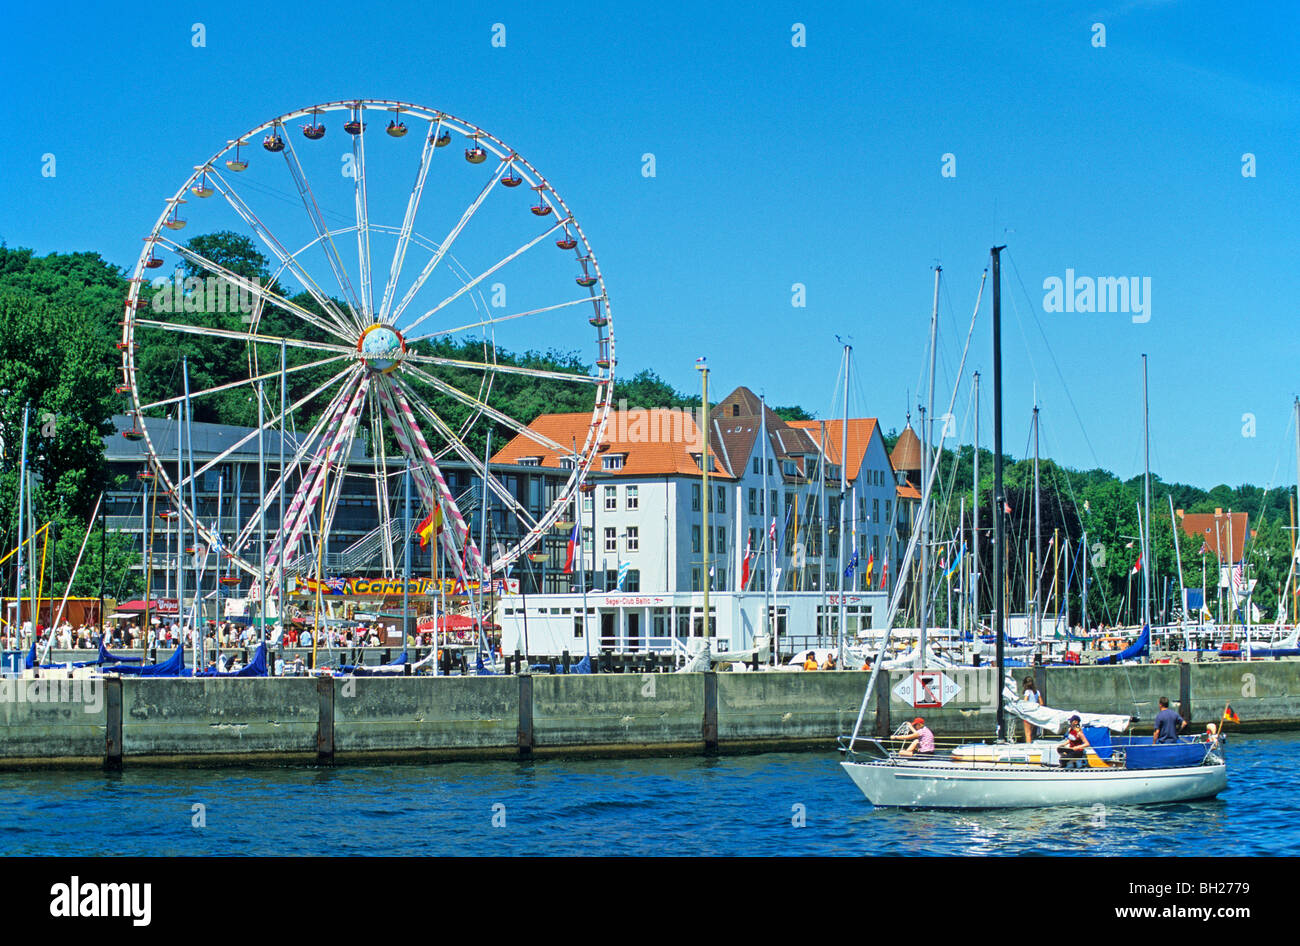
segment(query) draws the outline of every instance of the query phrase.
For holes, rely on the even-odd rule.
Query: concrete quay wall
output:
[[[479,677],[239,678],[183,679],[121,678],[81,681],[0,681],[0,766],[69,765],[312,763],[414,759],[769,750],[800,747],[829,749],[839,735],[853,731],[870,674],[864,672],[544,675]],[[1049,705],[1063,709],[1137,715],[1134,732],[1149,732],[1159,696],[1168,696],[1199,732],[1205,722],[1219,721],[1228,702],[1241,717],[1237,730],[1300,729],[1300,661],[1139,665],[1122,667],[1039,668],[1016,673],[1034,673]],[[977,739],[992,735],[997,694],[993,668],[946,670],[951,693],[944,707],[916,709],[912,703],[926,694],[910,672],[880,672],[875,693],[862,711],[862,734],[889,735],[903,722],[921,714],[939,737]]]

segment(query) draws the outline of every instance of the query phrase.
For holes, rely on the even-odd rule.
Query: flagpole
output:
[[[411,461],[408,455],[404,479],[404,527],[403,532],[405,536],[404,546],[403,585],[403,621],[402,628],[404,651],[410,625],[409,588],[411,579],[411,545],[413,536],[410,534],[411,516]]]
[[[259,380],[257,389],[258,405],[259,498],[259,557],[258,580],[258,637],[259,645],[265,645],[268,641],[268,632],[266,626],[267,605],[266,600],[266,529],[265,448],[264,425],[265,421],[264,382]],[[268,653],[268,675],[274,676],[274,661]]]
[[[771,609],[770,596],[774,565],[774,545],[770,530],[764,538],[769,547],[769,563],[764,580],[764,611],[763,626],[770,643],[772,666],[777,664],[777,643],[774,632],[774,623],[771,619]],[[765,394],[760,399],[760,409],[762,493],[759,506],[762,517],[760,521],[765,525],[772,513],[768,506],[768,463],[767,458],[768,440],[766,424],[766,411]]]
[[[844,377],[842,431],[841,443],[838,552],[837,565],[839,574],[838,664],[842,668],[845,658],[845,631],[846,613],[845,590],[845,559],[844,554],[847,481],[847,467],[848,463],[847,442],[848,402],[851,356],[851,346],[846,344],[844,348]]]
[[[703,440],[701,457],[702,479],[702,513],[703,597],[703,635],[707,642],[711,637],[709,598],[711,579],[709,572],[710,526],[709,463],[709,431],[708,370],[707,364],[700,358],[696,366],[702,375],[702,414]]]

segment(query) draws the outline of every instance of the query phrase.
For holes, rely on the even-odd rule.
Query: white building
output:
[[[526,613],[521,598],[502,603],[503,638],[523,644],[525,612],[530,624],[529,644],[534,653],[533,625],[548,651],[584,653],[580,574],[587,578],[587,635],[597,634],[606,649],[644,649],[680,637],[703,634],[703,590],[708,581],[715,634],[732,650],[747,649],[763,627],[763,607],[770,584],[774,622],[781,640],[833,639],[838,633],[838,588],[856,541],[858,564],[844,580],[848,633],[884,622],[883,555],[894,540],[896,478],[875,419],[850,419],[848,429],[849,508],[845,510],[844,561],[839,554],[841,421],[825,423],[826,454],[820,448],[820,422],[785,422],[742,386],[722,400],[710,414],[709,521],[704,521],[703,435],[694,412],[662,409],[616,411],[609,418],[597,463],[586,480],[582,512],[582,553],[565,573],[566,548],[557,542],[532,565],[548,571],[547,591],[554,591],[557,572],[568,577],[571,594],[529,595]],[[562,469],[570,460],[519,434],[492,459],[495,467]],[[543,414],[529,426],[560,445],[585,438],[590,414]]]

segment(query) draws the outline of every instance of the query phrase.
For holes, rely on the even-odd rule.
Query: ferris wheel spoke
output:
[[[202,268],[253,294],[259,301],[268,303],[297,316],[318,328],[346,342],[347,338],[339,329],[302,307],[282,296],[260,285],[257,281],[247,279],[185,246],[160,235],[156,242]],[[285,267],[282,265],[272,280],[272,285]]]
[[[394,575],[396,570],[393,554],[393,517],[391,513],[388,480],[388,465],[381,414],[376,398],[370,398],[368,403],[373,466],[375,476],[376,500],[382,536],[382,560],[385,574]],[[404,505],[402,513],[403,526],[400,531],[406,541],[410,541],[410,523],[406,521],[409,512]]]
[[[582,384],[602,385],[608,382],[605,378],[573,373],[529,368],[520,366],[465,360],[408,352],[403,356],[403,360],[426,364],[463,368],[470,370],[551,379]]]
[[[258,237],[266,248],[301,282],[304,288],[337,325],[346,337],[359,331],[357,324],[350,325],[346,317],[274,235],[218,172],[211,170],[207,178]]]
[[[367,324],[373,321],[374,313],[372,299],[370,241],[364,140],[364,106],[356,108],[355,119],[362,123],[362,132],[353,136],[354,174],[358,253],[360,264],[360,287],[363,318]]]
[[[550,450],[563,454],[567,452],[566,448],[478,398],[466,393],[417,367],[411,366],[408,370],[413,375],[438,391],[476,409],[489,418],[534,441]]]
[[[338,345],[330,343],[273,336],[252,332],[245,332],[198,325],[188,325],[138,317],[134,323],[138,326],[148,327],[185,334],[193,334],[239,341],[278,346],[282,343],[289,347],[302,348],[317,351],[353,355],[356,351],[355,347]]]
[[[238,539],[241,543],[248,540],[264,511],[269,511],[271,506],[279,502],[279,492],[282,482],[287,483],[290,476],[290,467],[299,475],[300,490],[306,481],[301,468],[302,460],[313,446],[317,446],[338,406],[348,393],[350,385],[344,384],[331,400],[325,410],[305,436],[299,439],[295,433],[295,445],[294,452],[265,496],[261,497],[259,504],[252,516],[240,532]],[[283,510],[280,517],[286,516]]]
[[[362,307],[323,216],[292,143],[292,136],[286,136],[284,140],[287,146],[283,152],[287,166],[298,190],[300,197],[319,239],[319,243],[328,261],[351,312],[353,319],[360,327],[362,317],[358,314]]]
[[[569,307],[592,303],[593,297],[589,295],[572,301],[551,305],[509,315],[486,319],[458,326],[453,328],[443,329],[418,336],[406,338],[407,344],[412,346],[415,342],[430,340],[437,337],[453,334],[475,328],[494,325],[504,322],[546,313]]]
[[[189,395],[190,401],[258,382],[278,378],[281,371],[277,368],[262,374],[198,391],[192,391]],[[286,368],[284,374],[291,374],[333,363],[350,356],[340,354],[328,358]],[[138,409],[142,412],[181,402],[186,399],[185,394],[144,404]]]
[[[420,324],[472,289],[478,284],[527,251],[569,223],[572,218],[565,218],[532,240],[518,248],[469,282],[462,285],[460,289],[440,302],[432,309],[423,314],[404,330],[404,335],[408,335]]]
[[[288,407],[285,411],[267,419],[260,427],[253,428],[244,436],[233,443],[201,466],[194,472],[182,478],[178,485],[185,486],[222,462],[241,447],[253,441],[261,431],[267,430],[287,414],[292,414],[317,397],[337,381],[344,380],[343,390],[348,390],[352,386],[346,380],[349,373],[355,378],[358,370],[355,365],[351,365],[330,378],[308,394]]]
[[[503,159],[490,179],[440,244],[434,255],[425,266],[416,280],[394,310],[389,324],[394,325],[450,249],[465,227],[495,187],[511,164],[510,159]]]
[[[424,143],[415,183],[409,196],[406,210],[393,258],[376,322],[386,322],[414,228],[414,223],[422,196],[431,162],[431,158],[436,148],[436,140],[442,126],[442,119],[440,115]]]
[[[437,415],[409,385],[399,380],[395,382],[409,398],[418,412],[439,430],[465,462],[478,474],[488,486],[531,532],[538,528],[538,521],[490,471],[485,468],[483,463],[455,432]]]

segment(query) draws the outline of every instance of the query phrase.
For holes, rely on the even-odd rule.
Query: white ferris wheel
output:
[[[441,507],[448,560],[471,575],[498,573],[537,544],[569,510],[596,453],[610,407],[615,362],[612,314],[598,263],[578,221],[546,178],[507,144],[475,125],[435,109],[394,101],[367,99],[325,103],[288,112],[238,135],[200,165],[165,203],[135,267],[122,323],[120,392],[129,396],[132,425],[123,435],[143,442],[153,475],[200,541],[225,549],[232,573],[264,578],[269,592],[319,558],[343,507],[373,501],[378,566],[393,575],[411,530],[401,477],[410,469],[417,520]],[[491,428],[493,451],[518,434],[567,459],[568,479],[542,497],[523,498],[489,468],[477,445]],[[256,487],[256,500],[226,504],[219,524],[183,500],[194,482],[261,444],[271,471]],[[179,464],[166,437],[184,403],[194,418],[245,410],[250,431],[196,464]],[[563,444],[528,426],[533,417],[513,415],[522,387],[544,388],[550,400],[540,409],[590,412],[585,436]],[[482,507],[482,486],[457,494],[443,468],[451,465],[485,487],[497,524],[488,550],[480,550],[474,510]],[[202,344],[203,359],[188,361],[188,393],[180,388],[178,354]],[[231,246],[254,249],[265,265],[255,274]],[[157,287],[170,262],[176,291]],[[264,520],[269,531],[264,567],[258,536]],[[185,243],[184,230],[223,237]],[[289,437],[284,469],[279,468],[280,434]],[[548,351],[559,356],[560,369],[534,356]]]

